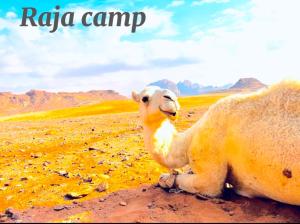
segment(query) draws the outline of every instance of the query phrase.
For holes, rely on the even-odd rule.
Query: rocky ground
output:
[[[18,211],[11,208],[6,210],[4,214],[0,215],[0,222],[176,222],[180,223],[185,222],[288,222],[295,223],[300,222],[300,207],[286,205],[276,202],[264,199],[249,199],[240,197],[229,191],[220,199],[214,199],[204,200],[194,195],[183,193],[171,193],[154,186],[146,185],[136,189],[119,191],[108,195],[104,197],[81,202],[74,199],[71,205],[65,205],[50,207],[33,207],[27,210],[22,211]]]
[[[53,114],[43,114],[38,117],[34,114],[29,116],[32,120],[25,120],[0,122],[0,222],[129,222],[240,222],[244,221],[255,222],[300,222],[300,208],[281,204],[273,201],[257,199],[253,200],[239,197],[233,194],[226,194],[222,200],[201,200],[194,195],[170,193],[150,185],[156,183],[161,173],[166,172],[164,168],[158,165],[145,150],[142,135],[142,130],[137,113],[99,114],[91,116],[74,116],[74,110],[66,111],[62,118],[52,118]],[[214,100],[207,97],[190,98],[182,103],[182,109],[179,120],[175,124],[179,131],[185,130],[200,118]]]
[[[31,121],[18,121],[0,122],[0,149],[1,153],[0,160],[0,212],[10,207],[21,210],[36,206],[52,206],[70,203],[70,201],[66,201],[66,195],[81,196],[80,201],[96,198],[119,190],[136,188],[142,184],[154,184],[161,173],[167,171],[152,159],[148,152],[144,148],[142,130],[137,113],[121,113],[119,114],[108,114],[62,119],[50,119]],[[194,123],[205,111],[207,107],[197,107],[183,110],[179,120],[175,123],[181,131]]]

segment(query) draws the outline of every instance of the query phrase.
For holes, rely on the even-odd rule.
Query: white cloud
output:
[[[152,31],[152,32],[151,36],[155,30],[158,30],[157,35],[162,37],[173,36],[177,34],[178,33],[176,29],[175,25],[172,21],[172,19],[173,13],[169,11],[161,10],[150,8],[146,8],[142,11],[147,15],[147,19],[145,23],[140,29],[142,31]]]
[[[280,1],[264,0],[266,1],[256,0],[252,0],[250,9],[246,12],[237,10],[227,9],[220,15],[219,20],[227,21],[235,17],[231,25],[220,23],[224,26],[218,26],[203,33],[199,36],[195,31],[195,38],[197,38],[201,46],[200,52],[206,52],[201,56],[205,62],[199,66],[199,70],[205,74],[210,74],[224,81],[234,80],[240,76],[256,76],[269,84],[287,77],[292,77],[300,79],[300,68],[296,59],[300,57],[300,46],[298,41],[300,38],[300,29],[297,21],[300,21],[300,14],[296,11],[300,6],[300,2],[296,0]]]
[[[147,64],[149,61],[159,59],[166,53],[154,50],[155,46],[150,43],[137,42],[137,43],[121,40],[124,36],[132,35],[129,27],[90,27],[88,28],[68,27],[61,29],[54,33],[49,33],[48,28],[30,27],[20,27],[19,22],[17,18],[5,19],[0,19],[0,45],[6,47],[0,49],[0,82],[5,82],[7,87],[11,86],[16,90],[18,85],[23,89],[24,85],[23,79],[27,80],[28,88],[46,88],[53,89],[59,87],[63,89],[67,88],[66,83],[75,90],[79,88],[88,89],[103,81],[102,75],[93,78],[89,77],[84,81],[70,77],[58,77],[58,74],[63,74],[67,70],[74,70],[90,66],[122,63],[131,66],[139,66]],[[145,32],[156,33],[157,37],[165,37],[176,34],[176,30],[171,20],[172,13],[162,10],[158,10],[150,8],[142,9],[150,19],[141,27],[136,31],[141,33]],[[80,14],[87,11],[96,11],[86,8],[74,8],[70,11],[75,11],[75,15],[80,18]],[[173,56],[164,58],[175,58],[181,56],[176,52]],[[31,83],[41,85],[36,87],[30,86]],[[3,35],[1,35],[2,30],[9,30]],[[95,79],[99,82],[88,82]],[[83,82],[88,84],[82,87]],[[85,78],[83,73],[81,79]],[[28,74],[24,79],[24,74]]]
[[[239,20],[246,16],[246,13],[244,11],[233,8],[228,8],[226,9],[221,13],[225,16],[234,18],[235,20]]]
[[[12,19],[0,19],[0,29],[10,29],[9,35],[0,35],[0,45],[6,48],[0,48],[0,88],[4,88],[3,82],[8,90],[15,89],[43,88],[50,90],[66,90],[70,91],[96,89],[115,89],[124,94],[129,94],[131,89],[141,89],[144,85],[157,79],[168,78],[175,81],[186,79],[205,84],[221,85],[232,82],[243,76],[254,76],[269,84],[287,77],[300,78],[299,60],[300,56],[300,29],[298,23],[300,16],[298,12],[300,5],[298,0],[277,1],[269,0],[252,0],[249,8],[228,8],[213,19],[214,26],[207,30],[195,29],[189,40],[181,40],[161,39],[161,35],[174,35],[177,31],[172,21],[173,14],[167,11],[150,8],[144,9],[150,19],[138,32],[157,34],[152,40],[132,42],[124,40],[124,36],[131,35],[127,28],[66,28],[53,34],[38,28],[20,28],[16,20]],[[96,75],[88,75],[83,68],[96,65],[114,65],[124,64],[139,69],[117,70],[113,73],[107,73]],[[198,63],[189,63],[174,67],[154,66],[146,69],[142,68],[154,60],[164,60],[175,61],[181,58],[193,59]],[[73,77],[64,75],[68,71],[82,71],[82,76]],[[170,31],[166,32],[169,26]]]
[[[196,0],[198,1],[193,1],[192,3],[192,7],[193,6],[208,4],[212,4],[227,3],[231,1],[229,0]]]
[[[10,11],[6,13],[6,18],[11,19],[13,19],[17,17],[16,13],[15,13],[11,11]]]
[[[185,4],[185,1],[183,0],[174,0],[167,6],[170,7],[177,7]]]

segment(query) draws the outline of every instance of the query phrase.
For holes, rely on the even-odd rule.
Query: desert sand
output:
[[[159,175],[167,170],[157,164],[145,150],[141,132],[142,128],[138,118],[137,108],[133,102],[127,100],[106,102],[99,104],[55,111],[27,114],[0,118],[0,145],[1,151],[0,164],[1,168],[0,179],[0,222],[35,222],[39,221],[48,222],[60,221],[87,222],[97,221],[106,222],[159,222],[239,222],[243,221],[256,222],[293,222],[300,221],[300,207],[285,205],[268,200],[260,199],[250,199],[239,197],[229,191],[221,201],[216,199],[204,201],[193,195],[182,193],[169,193],[152,185],[157,183]],[[179,120],[175,123],[178,130],[184,130],[200,118],[210,105],[227,94],[213,94],[179,99],[182,109]]]

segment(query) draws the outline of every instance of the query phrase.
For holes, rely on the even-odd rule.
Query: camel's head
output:
[[[149,122],[162,121],[166,119],[175,120],[177,117],[179,108],[180,108],[176,95],[172,91],[153,86],[147,86],[141,93],[132,92],[132,96],[133,100],[139,103],[140,107],[140,113],[142,118],[145,122]]]

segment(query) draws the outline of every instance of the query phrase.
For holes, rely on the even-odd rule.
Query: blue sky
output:
[[[124,94],[128,95],[131,89],[140,89],[150,82],[165,78],[177,81],[188,79],[203,85],[221,85],[234,82],[241,77],[254,76],[269,84],[287,78],[300,78],[300,70],[298,61],[300,49],[299,43],[300,35],[298,22],[300,18],[298,11],[300,4],[299,0],[193,0],[135,1],[99,0],[82,1],[52,0],[42,1],[34,0],[8,0],[1,3],[0,12],[0,91],[24,92],[30,89],[44,89],[52,91],[74,91],[96,89],[114,89]],[[23,7],[35,7],[40,13],[44,11],[52,11],[58,3],[61,7],[60,12],[74,11],[77,19],[86,11],[144,11],[147,16],[145,25],[137,29],[136,33],[132,34],[129,28],[123,27],[119,28],[85,27],[80,26],[60,28],[57,32],[50,34],[47,28],[31,27],[19,27]]]
[[[66,9],[76,7],[90,8],[99,11],[105,11],[111,8],[130,12],[137,11],[141,11],[145,8],[150,8],[167,11],[172,13],[172,21],[176,27],[178,33],[171,38],[176,40],[181,39],[188,39],[195,28],[205,30],[215,25],[213,22],[214,18],[223,11],[228,8],[239,8],[247,6],[249,2],[246,0],[230,0],[232,1],[224,0],[204,1],[198,0],[190,1],[174,0],[176,1],[142,0],[123,1],[111,0],[91,0],[87,1],[77,0],[70,1],[66,0],[57,1],[57,0],[40,1],[36,0],[26,0],[26,2],[20,0],[16,1],[9,0],[1,3],[0,16],[5,17],[8,12],[14,12],[19,19],[22,14],[22,7],[35,7],[39,12],[50,11],[54,11],[54,7],[58,5],[62,8],[61,12],[63,13]],[[138,41],[142,41],[154,38],[151,31],[139,33],[127,37],[127,40]],[[168,39],[172,37],[164,37]]]

